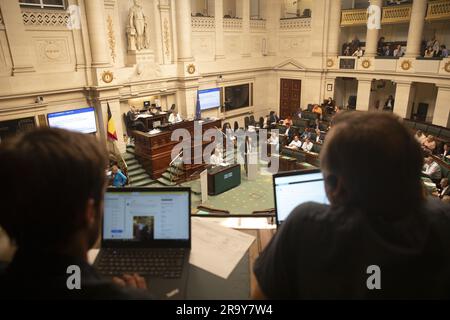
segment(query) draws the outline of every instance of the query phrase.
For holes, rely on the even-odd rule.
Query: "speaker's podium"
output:
[[[208,168],[207,174],[208,176],[208,195],[217,195],[236,187],[240,185],[241,181],[241,168],[239,164],[233,164],[229,165],[221,165]]]

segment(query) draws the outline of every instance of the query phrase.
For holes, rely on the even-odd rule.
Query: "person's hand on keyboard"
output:
[[[147,284],[144,278],[135,273],[135,274],[131,275],[125,274],[121,277],[115,277],[111,280],[115,283],[120,286],[125,287],[129,287],[141,289],[147,289]]]

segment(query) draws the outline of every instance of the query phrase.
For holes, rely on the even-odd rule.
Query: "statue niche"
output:
[[[141,5],[140,0],[134,0],[134,5],[129,10],[127,30],[128,46],[128,51],[139,51],[150,48],[150,31],[148,18],[144,14],[143,9]]]

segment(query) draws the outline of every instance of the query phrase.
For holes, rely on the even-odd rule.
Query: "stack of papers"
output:
[[[192,218],[192,246],[189,263],[225,279],[227,279],[231,273],[247,251],[255,239],[254,237],[236,230],[231,229],[211,221],[206,220],[209,218]]]
[[[152,134],[150,135],[155,134],[156,134],[161,132],[162,131],[158,129],[154,129],[150,131],[149,134]]]

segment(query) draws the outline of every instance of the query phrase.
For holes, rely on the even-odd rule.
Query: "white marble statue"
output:
[[[144,14],[143,9],[141,5],[140,0],[134,0],[134,4],[129,11],[127,31],[128,41],[128,50],[133,51],[139,51],[143,49],[148,49],[150,46],[150,33],[148,19]]]

